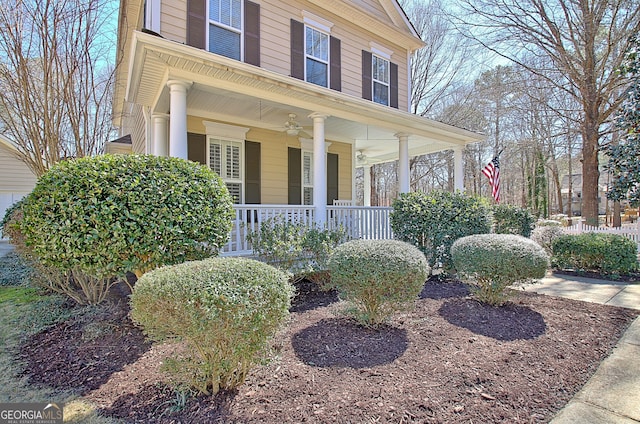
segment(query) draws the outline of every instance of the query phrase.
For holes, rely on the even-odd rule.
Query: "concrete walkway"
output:
[[[596,372],[575,397],[556,416],[550,424],[640,424],[640,316],[629,327],[614,349],[611,355],[602,362]],[[536,284],[527,286],[526,290],[543,294],[640,310],[640,283],[628,284],[592,279],[551,274]]]

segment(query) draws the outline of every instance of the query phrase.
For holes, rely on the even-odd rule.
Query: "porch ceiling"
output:
[[[282,131],[290,113],[297,114],[296,120],[308,133],[312,135],[312,121],[308,116],[315,112],[329,115],[325,127],[325,139],[353,144],[355,151],[362,151],[370,164],[398,159],[398,133],[409,134],[409,154],[413,156],[449,149],[481,140],[481,135],[322,87],[311,86],[303,81],[144,33],[135,32],[132,39],[131,63],[125,101],[146,106],[156,113],[168,113],[170,100],[166,82],[172,78],[193,82],[188,95],[188,113],[208,119],[228,122],[238,125]]]

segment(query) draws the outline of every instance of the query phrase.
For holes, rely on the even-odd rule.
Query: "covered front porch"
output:
[[[223,249],[225,254],[247,254],[251,249],[246,238],[247,229],[276,214],[285,214],[288,218],[323,226],[343,225],[352,238],[388,238],[392,236],[388,219],[390,208],[371,208],[369,203],[371,186],[368,169],[376,163],[398,161],[398,193],[410,191],[410,157],[446,150],[454,151],[454,188],[463,190],[462,152],[465,145],[482,139],[477,134],[338,91],[327,88],[145,33],[133,32],[131,58],[122,119],[124,131],[132,134],[133,151],[200,161],[220,173],[234,195],[237,205],[233,233],[229,244]],[[354,198],[356,191],[355,174],[358,167],[365,168],[363,200]],[[128,119],[126,110],[141,107],[143,114],[131,112],[131,116],[143,116],[143,120]],[[297,148],[297,164],[286,154]],[[218,157],[220,149],[228,149],[228,156]]]

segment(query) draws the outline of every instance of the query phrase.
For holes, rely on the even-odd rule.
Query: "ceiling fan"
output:
[[[356,161],[358,165],[366,165],[367,163],[367,156],[368,155],[364,154],[363,150],[358,150],[356,154]]]
[[[289,120],[284,124],[287,135],[294,136],[298,136],[304,138],[312,138],[312,136],[305,132],[302,126],[295,120],[297,115],[293,113],[288,114]]]

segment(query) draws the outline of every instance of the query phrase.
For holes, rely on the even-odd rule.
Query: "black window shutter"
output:
[[[304,45],[304,24],[295,20],[291,19],[291,38],[290,42],[291,46],[291,76],[295,78],[303,80],[305,79],[304,70],[304,62],[305,58]]]
[[[187,134],[188,160],[200,163],[200,164],[205,165],[207,164],[206,149],[206,138],[204,134],[189,133]]]
[[[340,40],[334,37],[330,37],[330,88],[337,91],[341,91],[341,44]]]
[[[244,61],[249,64],[260,66],[260,5],[247,0],[245,0],[244,44]]]
[[[206,0],[187,0],[187,43],[188,45],[202,49],[206,48]]]
[[[257,142],[245,141],[245,204],[261,204],[261,169],[260,165],[261,157],[261,144]]]
[[[302,205],[302,195],[301,197],[302,186],[301,149],[289,147],[288,150],[288,204],[297,205]]]
[[[327,204],[332,205],[334,200],[338,200],[338,180],[338,162],[339,157],[337,154],[329,153],[327,155]]]
[[[362,50],[362,97],[367,100],[372,100],[372,53],[367,51]]]
[[[398,65],[394,63],[390,63],[390,93],[389,106],[396,108],[399,108],[398,101]]]

